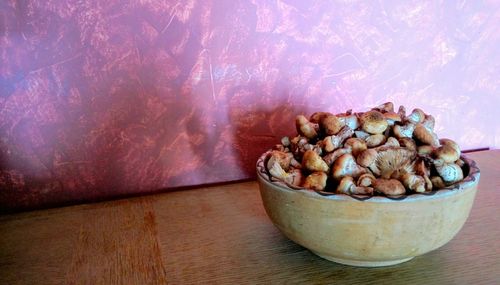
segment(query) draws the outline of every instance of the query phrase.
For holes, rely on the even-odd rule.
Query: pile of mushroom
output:
[[[393,103],[387,102],[366,112],[354,113],[350,110],[345,113],[335,115],[327,112],[316,112],[308,118],[302,115],[298,115],[295,122],[298,135],[292,138],[283,137],[280,144],[276,145],[269,155],[266,166],[271,176],[292,186],[314,190],[347,194],[370,195],[378,194],[391,196],[432,191],[454,184],[462,180],[464,161],[460,159],[461,151],[457,143],[449,139],[439,139],[434,130],[435,118],[419,109],[415,109],[408,115],[403,105],[395,112]]]

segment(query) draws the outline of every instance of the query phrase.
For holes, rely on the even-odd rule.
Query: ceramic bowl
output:
[[[270,177],[265,167],[265,163],[269,152],[265,152],[257,161],[257,174],[261,197],[266,211],[271,220],[279,230],[290,239],[308,249],[317,255],[328,260],[347,265],[372,267],[392,265],[404,262],[438,248],[450,241],[460,230],[468,217],[476,194],[480,173],[474,161],[461,157],[467,163],[464,167],[464,180],[454,185],[424,194],[414,194],[391,198],[383,196],[353,196],[323,192],[317,192],[305,189],[293,189],[285,184]]]

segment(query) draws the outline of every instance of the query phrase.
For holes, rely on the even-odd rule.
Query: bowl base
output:
[[[410,260],[414,258],[414,257],[405,258],[401,259],[385,261],[365,261],[346,259],[338,258],[322,254],[312,251],[315,254],[324,259],[338,263],[351,266],[364,267],[376,267],[389,266],[399,264]]]

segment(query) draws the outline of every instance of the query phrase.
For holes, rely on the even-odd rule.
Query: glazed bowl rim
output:
[[[301,187],[294,186],[272,177],[268,172],[265,165],[268,157],[272,150],[268,150],[261,155],[257,161],[256,165],[257,175],[258,179],[275,186],[282,191],[299,194],[311,198],[341,201],[351,201],[355,200],[379,203],[410,202],[415,201],[432,200],[456,195],[463,192],[472,190],[479,181],[480,175],[480,171],[474,160],[470,159],[463,155],[461,155],[461,159],[465,162],[468,167],[468,175],[463,180],[458,183],[448,186],[444,188],[424,193],[420,193],[406,194],[394,197],[382,196],[352,195],[332,193],[333,192],[315,191]]]

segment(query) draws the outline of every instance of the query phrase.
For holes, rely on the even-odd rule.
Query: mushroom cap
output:
[[[313,139],[313,138],[317,137],[317,134],[315,126],[303,115],[298,115],[295,120],[297,132],[301,135],[306,137],[309,139]]]
[[[305,168],[306,169],[313,172],[317,171],[328,172],[329,168],[327,164],[315,151],[311,150],[307,150],[304,154],[302,160],[302,164]]]
[[[409,137],[403,137],[398,140],[401,146],[405,147],[413,151],[416,151],[417,149],[417,147],[415,141]]]
[[[327,136],[322,140],[321,144],[325,151],[325,152],[329,152],[328,153],[333,151],[340,147],[340,140],[337,136],[333,135],[331,136]]]
[[[347,126],[344,126],[337,134],[337,135],[326,136],[321,143],[323,147],[326,152],[330,152],[333,151],[338,148],[341,147],[345,140],[352,136],[354,132],[352,129]]]
[[[321,118],[319,124],[320,127],[326,135],[336,135],[345,125],[345,123],[340,120],[334,115],[329,114],[331,115],[326,115]]]
[[[333,163],[332,170],[332,175],[334,179],[339,180],[343,177],[348,176],[355,178],[359,177],[361,174],[366,173],[366,170],[358,165],[355,160],[352,154],[347,153],[341,156]]]
[[[269,160],[268,158],[267,165],[268,169],[270,169],[272,165],[276,162],[280,164],[281,168],[287,172],[290,166],[291,160],[294,157],[288,154],[288,153],[276,150],[273,150],[270,155]]]
[[[398,109],[397,115],[398,114],[402,120],[403,119],[406,117],[406,108],[402,105],[400,105]]]
[[[425,114],[421,109],[417,108],[415,108],[410,115],[407,116],[406,119],[407,120],[415,124],[421,123],[424,120],[426,115]]]
[[[364,174],[363,174],[358,178],[357,183],[358,186],[362,186],[367,187],[371,186],[376,179],[376,177],[370,173],[366,173]]]
[[[393,132],[396,138],[397,137],[399,139],[406,137],[408,138],[412,138],[415,128],[415,124],[411,123],[408,123],[404,125],[395,124],[393,127]]]
[[[422,125],[428,129],[432,131],[434,130],[435,122],[435,118],[431,115],[425,115],[425,117],[423,121],[422,120]]]
[[[349,190],[354,186],[355,186],[353,178],[350,176],[343,176],[338,185],[336,191],[338,193],[346,194],[350,194],[351,191]]]
[[[422,145],[417,147],[417,153],[422,156],[426,156],[431,154],[434,150],[434,147],[430,145]]]
[[[394,112],[394,104],[391,102],[386,102],[372,109],[379,111],[383,113],[388,112]]]
[[[412,172],[412,163],[416,156],[416,152],[410,150],[402,147],[389,147],[387,148],[379,148],[375,162],[376,172],[380,172],[381,178],[388,178],[392,176],[396,172]]]
[[[360,123],[358,117],[354,114],[347,113],[345,114],[338,114],[336,115],[339,120],[340,120],[347,126],[353,130],[355,130],[359,127]]]
[[[371,148],[379,146],[385,143],[386,142],[386,138],[385,135],[381,134],[375,134],[370,136],[365,139],[366,145],[367,147]]]
[[[304,182],[303,187],[317,191],[321,191],[325,189],[327,183],[327,179],[328,177],[326,173],[322,172],[314,172],[309,175],[306,178]]]
[[[454,141],[450,139],[444,138],[443,138],[439,140],[439,141],[441,145],[447,145],[452,147],[456,150],[459,155],[461,154],[461,149],[459,145]]]
[[[422,193],[426,191],[425,181],[423,177],[414,174],[408,173],[404,173],[401,178],[401,182],[403,182],[403,185],[410,190],[414,191],[418,193]]]
[[[383,114],[385,118],[388,122],[388,125],[392,126],[396,122],[401,122],[402,120],[399,114],[394,112],[387,112]]]
[[[374,190],[372,187],[362,186],[354,186],[352,187],[351,188],[351,192],[352,194],[365,195],[373,195]]]
[[[332,113],[326,112],[315,112],[310,116],[309,121],[313,123],[319,123],[323,117],[330,115],[334,115]]]
[[[432,130],[428,129],[423,125],[419,123],[420,124],[416,124],[415,129],[413,133],[413,137],[424,144],[427,144],[435,147],[439,146],[439,141],[437,136]]]
[[[370,134],[365,132],[361,130],[356,130],[354,131],[356,138],[364,139],[363,140],[370,136]]]
[[[383,114],[377,111],[373,110],[366,112],[361,116],[361,126],[363,130],[371,134],[380,134],[384,132],[387,128],[388,127],[388,123]]]
[[[392,137],[388,137],[386,141],[382,146],[383,147],[400,147],[400,143],[399,142],[396,138]]]
[[[437,159],[439,159],[446,163],[452,163],[456,161],[460,158],[460,154],[450,145],[441,145],[443,146],[439,147],[433,151],[433,156]]]
[[[455,183],[458,182],[463,179],[463,172],[462,170],[457,164],[453,163],[444,163],[442,164],[435,161],[434,165],[439,175],[443,180],[446,185],[450,185]]]
[[[348,153],[352,153],[352,149],[350,148],[340,148],[328,154],[326,154],[323,158],[323,160],[331,167],[335,160],[337,159],[344,154]]]
[[[284,147],[289,147],[291,143],[290,138],[288,136],[284,136],[283,138],[282,136],[281,143]]]
[[[366,150],[362,152],[357,156],[356,160],[359,165],[363,167],[368,167],[375,163],[378,153],[375,149],[366,149]]]
[[[386,179],[378,178],[380,179],[376,179],[373,183],[373,187],[376,191],[384,194],[388,196],[393,196],[405,194],[406,190],[403,184],[399,181],[395,179]]]
[[[344,144],[344,147],[347,148],[351,148],[352,152],[352,153],[355,157],[361,152],[367,149],[367,145],[366,142],[361,139],[352,137],[352,138],[347,139]]]

